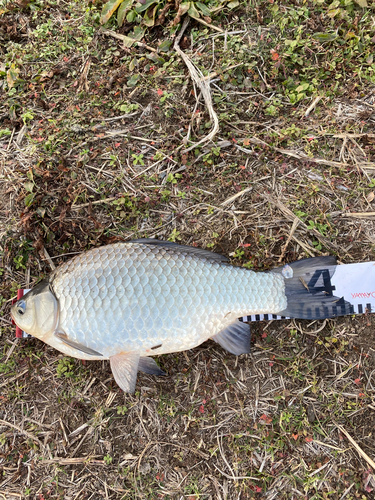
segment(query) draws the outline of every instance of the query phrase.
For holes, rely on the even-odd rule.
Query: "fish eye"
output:
[[[17,310],[18,314],[23,315],[25,311],[26,307],[25,301],[21,300],[22,301],[18,301],[17,306]]]

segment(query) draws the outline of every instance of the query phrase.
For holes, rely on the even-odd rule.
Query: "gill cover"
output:
[[[20,328],[26,332],[42,340],[47,335],[53,332],[57,326],[59,309],[57,300],[48,281],[42,281],[13,305],[11,312],[13,319]]]

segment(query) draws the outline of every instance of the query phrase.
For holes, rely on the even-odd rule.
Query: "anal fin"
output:
[[[211,338],[218,343],[224,348],[233,354],[238,355],[250,352],[250,341],[251,339],[250,326],[246,323],[241,322],[237,320],[214,336]]]
[[[140,357],[138,352],[127,352],[125,353],[120,353],[110,357],[110,364],[114,378],[121,389],[125,392],[129,393],[133,393],[135,390]]]

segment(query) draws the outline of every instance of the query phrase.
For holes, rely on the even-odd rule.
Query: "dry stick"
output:
[[[285,253],[290,242],[294,234],[294,233],[300,222],[300,219],[298,219],[297,216],[293,222],[290,233],[286,242],[282,249],[281,255],[280,256],[278,260],[279,263],[283,260]]]
[[[95,460],[90,457],[91,456],[81,457],[73,458],[75,457],[65,458],[60,458],[60,457],[47,460],[42,460],[38,462],[38,465],[47,465],[51,464],[68,465],[72,465],[84,463],[85,464],[106,465],[104,461],[105,460]]]
[[[375,212],[362,212],[354,213],[348,212],[350,213],[343,213],[342,216],[345,217],[353,217],[362,218],[373,217],[375,216]]]
[[[206,460],[209,458],[209,455],[199,450],[193,449],[177,444],[168,442],[158,441],[150,441],[145,447],[141,453],[138,459],[137,469],[139,470],[140,465],[143,458],[146,452],[151,446],[156,445],[166,445],[175,447],[196,454]]]
[[[82,91],[84,85],[87,93],[89,91],[89,87],[87,82],[87,78],[91,63],[90,59],[88,59],[85,64],[84,68],[80,77],[78,80],[79,81],[79,85],[77,91],[78,92]]]
[[[13,324],[12,322],[1,317],[0,316],[0,321],[2,321],[7,324],[9,325],[13,325]]]
[[[19,339],[17,338],[16,338],[8,352],[5,360],[5,364],[7,363],[14,350],[18,343]]]
[[[255,481],[259,481],[262,479],[258,478],[249,476],[232,476],[227,474],[220,469],[214,464],[213,464],[216,469],[225,477],[232,480],[236,481],[238,480],[242,480],[246,479]]]
[[[230,70],[240,66],[243,66],[243,63],[239,63],[239,64],[232,65],[225,68],[221,70],[221,73],[223,73]],[[202,78],[202,80],[209,80],[219,75],[219,73],[218,72],[214,72]]]
[[[344,499],[350,491],[352,488],[356,483],[353,482],[344,492],[342,496],[341,496],[339,500],[344,500]]]
[[[355,448],[357,451],[367,462],[373,469],[375,472],[375,463],[359,446],[349,434],[343,427],[337,424],[335,424],[338,429],[345,435]]]
[[[309,115],[311,112],[315,107],[321,99],[322,98],[321,96],[317,96],[312,103],[307,109],[305,112],[305,117],[309,116]]]
[[[247,139],[251,143],[268,147],[272,150],[279,152],[284,155],[290,156],[299,160],[306,161],[312,163],[322,164],[337,167],[352,167],[353,165],[349,163],[345,162],[338,162],[327,160],[322,158],[318,158],[310,157],[306,154],[294,151],[278,148],[273,146],[258,138],[252,137]],[[361,168],[375,168],[375,164],[370,162],[363,162],[357,165],[357,166]],[[241,151],[249,154],[253,154],[253,151],[238,145],[234,145]]]
[[[23,371],[19,374],[13,377],[8,379],[4,382],[0,384],[0,388],[4,387],[5,386],[9,383],[12,382],[17,379],[21,377],[27,373],[28,371],[28,367],[27,369]]]
[[[333,449],[342,453],[346,451],[346,450],[341,449],[326,443],[314,439],[314,443],[315,443],[322,446],[327,447],[331,449]]]
[[[16,129],[14,127],[9,141],[6,150],[9,150],[10,146],[11,146],[14,134]]]
[[[185,63],[189,70],[191,78],[199,88],[202,93],[205,102],[208,109],[211,120],[213,123],[213,128],[209,134],[196,143],[183,151],[185,153],[193,149],[202,143],[209,142],[215,136],[219,129],[219,123],[217,115],[213,107],[212,102],[210,88],[208,81],[204,80],[204,77],[199,69],[197,69],[193,63],[180,48],[178,44],[189,22],[189,18],[186,18],[179,34],[175,41],[174,46],[175,51],[178,53]]]
[[[56,267],[53,262],[45,247],[44,247],[43,251],[46,259],[48,262],[52,270],[52,271],[56,269]]]
[[[302,221],[287,207],[279,200],[276,200],[267,195],[261,195],[271,203],[277,207],[288,219],[294,222],[297,219],[302,227],[307,231],[312,232],[317,239],[325,246],[334,250],[338,247],[333,243],[326,237],[323,236],[319,231],[314,228],[309,227]],[[314,249],[315,253],[318,250]]]
[[[191,17],[200,23],[204,25],[221,33],[224,33],[224,30],[212,24],[208,23],[205,21],[203,19],[192,16],[189,17]]]
[[[112,138],[118,136],[123,136],[128,139],[141,140],[139,141],[149,142],[153,142],[151,143],[157,142],[157,140],[136,136],[128,135],[128,131],[124,130],[120,130],[116,132],[107,132],[104,136],[104,134],[98,137],[94,137],[87,141],[81,144],[79,144],[73,147],[70,151],[68,155],[72,152],[79,148],[83,148],[83,146],[87,145],[87,144],[110,138]]]
[[[346,136],[343,138],[342,145],[339,156],[339,160],[341,161],[344,156],[345,148],[347,143],[347,139],[348,139]]]
[[[181,150],[182,145],[180,145],[171,152],[168,156],[166,155],[160,160],[147,167],[142,171],[133,176],[131,180],[133,180],[148,171],[155,166],[160,163],[167,160],[177,163],[172,157],[180,148]]]
[[[232,196],[228,198],[223,202],[222,201],[221,206],[225,206],[231,203],[236,199],[246,193],[252,190],[254,188],[252,187],[248,187]]]
[[[113,37],[121,40],[125,43],[130,37],[125,36],[110,30],[102,30],[102,33]],[[157,52],[157,49],[154,48],[146,45],[141,42],[134,40],[134,44],[137,46],[141,47],[153,52]]]
[[[361,133],[356,133],[352,134],[348,133],[340,133],[342,134],[336,134],[331,136],[334,138],[360,138],[366,136],[366,137],[375,138],[375,134]],[[331,134],[326,134],[329,135]]]
[[[20,428],[20,427],[10,423],[1,419],[0,420],[0,424],[2,424],[10,427],[18,431],[22,434],[26,435],[29,439],[31,439],[35,442],[39,444],[42,449],[44,449],[45,448],[42,442],[35,436],[27,431]],[[50,455],[51,457],[51,455],[49,450],[47,446],[46,448]]]
[[[103,122],[107,122],[116,121],[121,119],[128,118],[132,117],[140,113],[137,111],[133,113],[129,113],[114,117],[102,119],[97,119],[94,121]]]
[[[119,198],[117,197],[109,197],[109,198],[98,200],[91,202],[78,205],[73,205],[71,206],[71,210],[79,210],[79,209],[87,207],[91,205],[101,204],[103,203],[105,204],[115,200]]]
[[[149,442],[145,447],[141,453],[138,460],[137,469],[139,472],[139,468],[143,457],[147,450],[152,446],[156,444],[155,442]]]

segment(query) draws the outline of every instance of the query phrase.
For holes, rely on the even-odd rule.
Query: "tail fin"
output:
[[[353,306],[342,297],[341,298],[334,295],[335,286],[331,284],[331,279],[334,274],[337,263],[334,256],[324,257],[308,258],[287,265],[281,268],[276,268],[272,272],[280,273],[284,276],[285,282],[285,291],[287,298],[287,308],[277,314],[288,317],[304,319],[321,319],[353,314]]]

